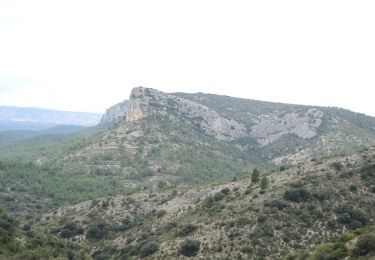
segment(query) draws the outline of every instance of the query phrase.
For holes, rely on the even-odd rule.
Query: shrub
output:
[[[251,222],[249,218],[242,216],[238,218],[237,221],[238,225],[240,226],[244,226],[250,224]]]
[[[288,206],[285,202],[275,199],[276,200],[268,201],[264,202],[264,205],[265,207],[276,208],[279,210],[281,210],[287,207]]]
[[[274,230],[272,226],[270,225],[262,225],[257,227],[256,227],[252,233],[253,236],[260,238],[269,237],[273,237],[274,235]]]
[[[375,178],[375,164],[365,165],[360,171],[361,173],[361,178],[368,181]]]
[[[180,255],[191,257],[189,256],[196,256],[198,253],[200,249],[200,241],[194,240],[185,240],[180,246],[179,251],[178,251]]]
[[[219,201],[225,198],[226,195],[222,192],[218,192],[214,194],[214,197],[215,201]]]
[[[339,215],[337,219],[338,222],[344,224],[348,225],[353,229],[358,228],[362,226],[367,224],[369,220],[368,216],[363,212],[361,210],[357,209],[352,206],[348,205],[345,205],[340,207],[335,210]]]
[[[268,180],[266,176],[263,176],[262,180],[261,178],[260,188],[263,190],[267,189],[268,185]]]
[[[364,235],[359,237],[357,241],[353,250],[353,255],[358,256],[364,256],[370,253],[371,253],[375,252],[375,235],[373,234],[367,234],[369,235]]]
[[[256,168],[254,168],[252,172],[251,179],[252,182],[255,183],[259,181],[260,179],[260,171]]]
[[[300,257],[301,255],[297,253],[291,252],[293,253],[289,253],[282,259],[285,260],[297,260],[301,259]]]
[[[284,192],[284,197],[285,199],[290,201],[299,203],[300,202],[304,202],[309,200],[310,198],[310,192],[303,188],[298,188],[296,189],[288,190]]]
[[[227,188],[223,188],[221,191],[223,194],[228,195],[230,193],[230,189],[226,187]]]
[[[84,233],[84,229],[73,222],[69,222],[64,225],[60,233],[60,236],[63,238],[69,238],[74,236],[83,234]]]
[[[146,243],[140,248],[139,256],[140,254],[140,257],[145,257],[151,255],[156,252],[158,251],[160,246],[158,242],[154,241],[150,241]]]
[[[162,209],[160,210],[159,210],[155,212],[155,216],[158,218],[162,218],[166,213],[166,210]]]
[[[215,200],[213,196],[209,196],[206,200],[204,204],[205,207],[210,208],[214,206],[215,202]]]
[[[344,213],[342,214],[339,216],[338,216],[337,220],[339,223],[346,224],[350,224],[352,223],[352,219],[350,215],[348,213]]]
[[[336,243],[325,243],[317,246],[309,259],[314,260],[328,260],[341,259],[345,258],[346,255],[347,257],[347,250],[345,246],[345,243],[338,242]]]
[[[109,232],[109,228],[107,224],[103,223],[98,223],[100,224],[97,224],[88,229],[87,233],[86,234],[86,238],[90,240],[98,240],[103,239],[107,237]]]
[[[326,192],[315,192],[313,195],[313,197],[320,201],[328,200],[330,197],[330,193]]]
[[[267,216],[263,214],[262,214],[258,216],[257,221],[258,223],[262,223],[266,222],[267,218]]]
[[[352,192],[356,192],[358,190],[357,186],[352,184],[352,185],[349,186],[349,190]]]
[[[339,162],[335,162],[331,164],[331,167],[335,169],[336,171],[340,171],[342,168],[343,167],[341,163]]]
[[[190,234],[195,231],[198,227],[196,225],[192,224],[188,223],[190,224],[186,224],[180,227],[178,231],[177,235],[181,237],[184,237]]]

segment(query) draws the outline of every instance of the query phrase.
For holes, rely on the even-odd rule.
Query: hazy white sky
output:
[[[338,106],[375,116],[375,1],[318,0],[310,1],[282,1],[192,0],[108,1],[0,0],[0,105],[34,106],[67,110],[102,112],[109,106],[128,98],[131,88],[138,86],[150,87],[169,92],[206,92],[262,100],[317,105]]]

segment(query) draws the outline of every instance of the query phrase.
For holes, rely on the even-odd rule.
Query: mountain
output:
[[[100,119],[102,115],[95,113],[73,112],[52,110],[39,108],[28,108],[5,106],[0,106],[0,130],[38,130],[45,129],[61,125],[92,126],[98,124]]]
[[[375,118],[343,109],[335,108],[294,105],[250,100],[207,94],[164,93],[153,89],[139,87],[132,90],[127,108],[110,110],[112,116],[105,115],[102,119],[102,125],[107,125],[107,130],[81,143],[80,147],[72,148],[66,156],[59,161],[74,170],[89,174],[95,172],[109,172],[113,175],[118,175],[135,185],[146,180],[151,186],[162,180],[176,184],[227,179],[248,174],[249,170],[256,167],[262,170],[269,170],[282,165],[296,164],[302,161],[340,153],[350,153],[362,148],[375,145]],[[109,122],[106,118],[113,118]]]

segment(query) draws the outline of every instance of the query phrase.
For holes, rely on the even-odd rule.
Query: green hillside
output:
[[[373,204],[375,200],[375,149],[370,149],[353,155],[315,160],[270,173],[260,173],[259,179],[250,174],[236,181],[174,189],[163,188],[158,191],[139,191],[129,195],[120,195],[86,202],[58,209],[44,215],[34,227],[39,232],[49,232],[68,241],[76,241],[80,246],[96,249],[93,255],[95,259],[135,259],[149,255],[151,259],[175,259],[182,255],[190,255],[197,258],[212,259],[224,258],[235,259],[280,259],[292,252],[296,255],[307,255],[320,249],[314,249],[316,245],[338,239],[348,230],[357,234],[365,234],[363,228],[370,228],[374,225],[375,215]],[[77,234],[69,227],[73,225],[84,230],[82,234]]]

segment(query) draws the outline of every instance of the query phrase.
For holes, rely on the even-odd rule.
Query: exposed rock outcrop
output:
[[[137,87],[132,90],[129,102],[129,112],[127,121],[132,122],[153,114],[159,114],[164,116],[185,117],[193,120],[207,134],[221,140],[232,140],[247,136],[245,127],[238,123],[237,121],[228,119],[223,117],[215,111],[201,104],[179,97],[149,88]]]
[[[284,115],[282,118],[275,116],[270,117],[266,118],[262,118],[259,123],[252,127],[250,135],[251,137],[256,139],[258,143],[264,146],[269,144],[275,141],[284,135],[289,134],[294,134],[301,138],[306,139],[312,138],[317,134],[316,129],[321,125],[323,114],[323,112],[317,109],[311,108],[304,115],[299,115],[295,112]]]
[[[125,118],[127,117],[129,104],[128,100],[124,100],[124,101],[117,104],[107,109],[101,120],[100,124],[105,125],[111,125],[117,123],[120,119]]]

